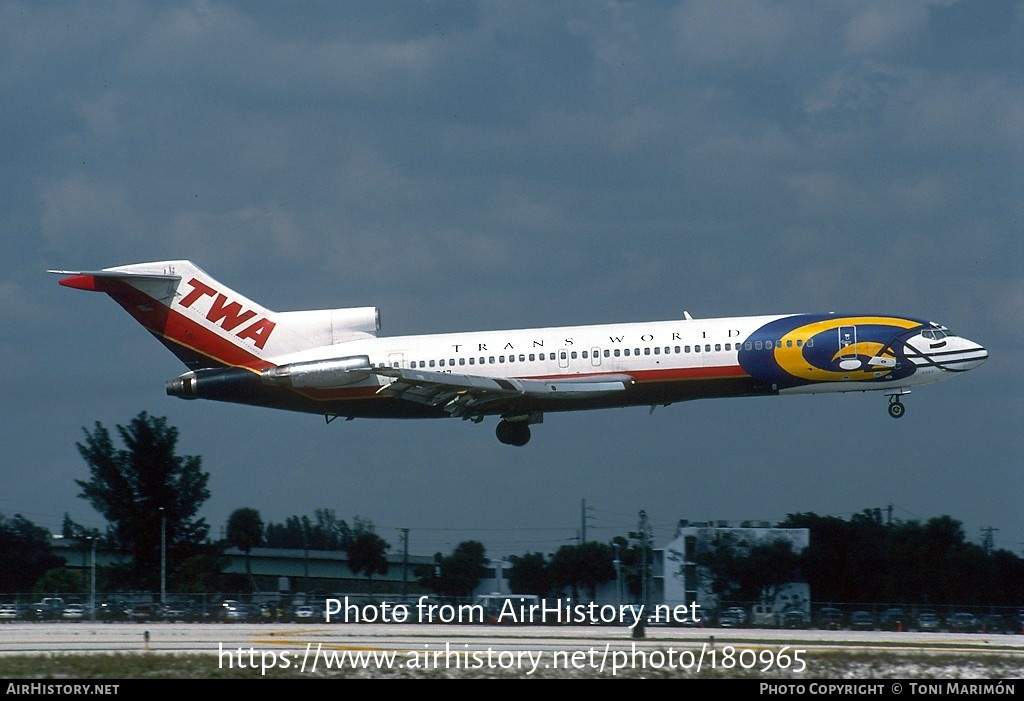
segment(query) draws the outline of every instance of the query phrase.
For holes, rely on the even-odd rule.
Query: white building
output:
[[[686,605],[696,602],[702,611],[713,611],[718,609],[718,596],[712,589],[712,577],[705,567],[700,566],[696,563],[698,554],[710,551],[723,536],[729,537],[736,546],[742,548],[758,544],[767,544],[780,539],[790,542],[794,552],[801,553],[809,544],[809,529],[804,528],[794,529],[775,527],[768,523],[746,521],[734,526],[724,521],[696,522],[680,521],[674,538],[663,550],[663,589],[664,603],[671,606]],[[809,593],[805,585],[798,587],[788,586],[780,588],[781,596],[793,597],[793,601],[780,602],[787,608],[800,608],[809,613]]]

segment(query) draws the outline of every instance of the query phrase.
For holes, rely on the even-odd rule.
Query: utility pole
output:
[[[161,563],[160,600],[161,606],[165,605],[166,591],[166,513],[164,507],[159,507],[161,518]]]
[[[993,535],[994,531],[999,530],[999,529],[991,527],[986,527],[981,529],[983,534],[982,543],[986,556],[991,556],[994,545],[994,540]]]
[[[404,603],[407,593],[407,582],[408,560],[409,538],[409,528],[402,528],[403,555],[401,595]]]
[[[90,536],[91,544],[90,591],[91,591],[90,614],[90,620],[94,623],[96,619],[96,558],[97,536]]]
[[[650,526],[646,512],[642,509],[639,513],[639,518],[638,533],[640,541],[641,553],[641,605],[646,606],[648,602],[649,573],[648,572],[648,544],[650,532]]]
[[[588,509],[585,498],[581,500],[581,525],[579,543],[580,544],[587,542],[587,513]]]

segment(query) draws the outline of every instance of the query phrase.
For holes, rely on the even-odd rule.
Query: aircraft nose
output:
[[[956,354],[950,357],[948,365],[948,369],[956,371],[966,371],[974,368],[978,366],[988,359],[989,354],[986,348],[980,344],[963,338],[963,343]]]

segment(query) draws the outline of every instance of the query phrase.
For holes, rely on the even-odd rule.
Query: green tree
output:
[[[263,522],[258,510],[248,507],[244,507],[235,510],[230,514],[226,528],[226,540],[231,544],[237,547],[245,554],[246,570],[247,576],[252,583],[250,555],[252,548],[261,545],[263,541]]]
[[[574,598],[578,597],[581,590],[587,591],[592,599],[596,597],[596,589],[599,584],[615,579],[616,575],[614,564],[615,552],[613,546],[593,541],[589,541],[578,545],[568,545],[560,547],[553,555],[550,565],[551,574],[554,585],[559,589],[569,588]]]
[[[173,584],[176,592],[193,594],[212,593],[225,590],[223,572],[228,563],[228,559],[223,555],[219,548],[213,545],[207,545],[200,548],[198,553],[188,557],[175,568]]]
[[[356,574],[364,573],[369,584],[374,574],[385,575],[388,570],[388,562],[385,553],[390,549],[390,545],[380,537],[371,531],[366,531],[355,538],[349,546],[347,550],[349,565],[350,569]]]
[[[356,537],[362,533],[374,531],[373,523],[366,519],[356,516],[351,527],[346,521],[336,518],[334,509],[320,508],[314,510],[314,515],[312,519],[307,516],[288,516],[283,524],[268,522],[265,528],[265,542],[268,547],[292,549],[335,550],[346,550]]]
[[[512,564],[508,572],[508,580],[511,591],[517,593],[534,594],[543,598],[550,593],[552,586],[551,574],[547,559],[540,551],[519,556],[511,556],[509,559]]]
[[[0,515],[0,592],[5,593],[25,592],[31,590],[36,581],[48,571],[63,565],[63,559],[53,554],[50,541],[51,535],[48,530],[32,523],[19,514],[9,518]]]
[[[47,595],[53,593],[74,593],[79,594],[88,592],[88,586],[81,575],[65,567],[58,567],[47,571],[38,579],[33,587],[33,592],[38,595]]]
[[[470,597],[486,572],[487,557],[483,544],[477,541],[464,541],[455,548],[451,555],[445,556],[440,553],[435,554],[435,563],[433,567],[420,567],[416,569],[421,585],[438,595],[454,599]]]
[[[132,557],[131,579],[134,585],[155,588],[160,573],[161,541],[165,537],[168,568],[197,552],[205,541],[209,530],[205,520],[195,516],[210,494],[207,485],[209,475],[201,470],[201,458],[194,456],[178,456],[175,451],[178,438],[178,429],[168,426],[164,418],[151,417],[143,411],[126,426],[116,426],[124,448],[116,447],[108,430],[97,421],[92,432],[85,430],[85,441],[76,445],[90,471],[90,480],[75,480],[82,490],[80,497],[88,501],[109,523],[107,539],[112,546],[129,552]]]

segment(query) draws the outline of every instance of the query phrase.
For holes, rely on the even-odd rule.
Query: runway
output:
[[[858,672],[837,672],[836,659],[875,659],[859,675],[878,676],[879,658],[895,677],[928,676],[928,659],[934,657],[943,673],[961,678],[1020,678],[1024,649],[1024,634],[981,634],[649,627],[640,632],[621,626],[497,626],[475,625],[192,623],[7,623],[0,626],[0,655],[134,654],[209,655],[211,668],[247,670],[258,676],[284,671],[313,674],[361,665],[363,677],[374,674],[370,667],[400,669],[407,675],[419,670],[443,670],[450,675],[474,669],[489,673],[547,676],[625,676],[647,670],[747,676],[759,674],[775,678],[857,676]]]

